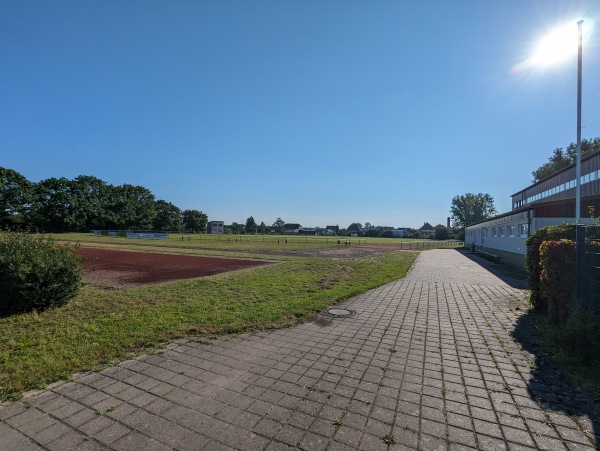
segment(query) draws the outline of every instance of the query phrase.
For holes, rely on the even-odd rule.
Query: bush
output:
[[[527,251],[526,258],[526,265],[528,276],[529,287],[531,291],[530,301],[533,307],[544,312],[547,308],[547,301],[541,293],[540,290],[541,270],[539,249],[542,242],[547,241],[566,239],[574,241],[576,238],[576,224],[563,224],[556,226],[548,226],[539,229],[526,240]]]
[[[586,308],[579,301],[574,305],[567,321],[558,333],[558,339],[560,343],[569,353],[572,359],[588,362],[600,360],[600,310],[596,308]]]
[[[2,295],[0,299],[0,314],[4,315],[35,310],[40,311],[45,309],[64,305],[78,293],[81,285],[81,279],[83,271],[81,261],[73,246],[57,245],[51,238],[19,232],[5,232],[0,232],[0,291]]]
[[[541,272],[540,283],[540,293],[547,302],[548,306],[548,317],[550,322],[559,325],[564,324],[568,317],[570,308],[575,296],[575,283],[576,267],[575,244],[569,240],[564,239],[557,241],[544,241],[539,247]]]

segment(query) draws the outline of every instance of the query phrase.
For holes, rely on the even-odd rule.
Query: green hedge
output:
[[[576,237],[576,224],[563,224],[561,225],[544,227],[539,229],[527,238],[526,243],[527,248],[526,261],[526,266],[528,274],[528,280],[531,293],[530,301],[533,307],[539,310],[546,311],[548,306],[547,300],[542,294],[540,288],[540,284],[542,268],[540,264],[540,246],[545,241],[555,241],[565,239],[575,241]]]
[[[540,293],[548,304],[548,319],[554,324],[561,325],[565,323],[569,315],[570,308],[575,298],[575,284],[576,266],[575,243],[570,240],[563,239],[556,241],[544,241],[539,248],[540,256],[541,275],[540,282]]]
[[[18,232],[1,231],[0,236],[0,314],[5,315],[34,310],[40,311],[50,308],[64,305],[77,294],[81,286],[81,279],[83,272],[81,260],[76,251],[74,246],[65,246],[56,244],[52,239],[41,235]]]

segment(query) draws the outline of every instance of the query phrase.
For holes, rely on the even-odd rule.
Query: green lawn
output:
[[[416,253],[400,252],[385,252],[358,258],[339,259],[279,257],[275,253],[269,257],[281,260],[276,264],[217,276],[125,290],[105,290],[87,286],[65,307],[40,313],[31,313],[0,318],[0,401],[18,398],[24,390],[39,388],[53,381],[67,378],[74,372],[97,369],[118,359],[131,358],[171,340],[187,336],[202,336],[291,326],[308,319],[326,307],[351,296],[404,276],[416,257]],[[90,235],[69,236],[84,243]],[[147,248],[163,245],[154,241]],[[180,243],[172,238],[167,244]]]

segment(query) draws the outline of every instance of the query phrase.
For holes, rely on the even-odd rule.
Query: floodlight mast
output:
[[[579,224],[581,217],[581,147],[581,115],[582,93],[582,26],[584,21],[581,20],[577,22],[578,28],[578,63],[577,86],[577,139],[576,162],[576,200],[575,198],[576,206],[575,214],[576,223]]]

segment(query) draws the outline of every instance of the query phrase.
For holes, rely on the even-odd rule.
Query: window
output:
[[[495,237],[497,236],[496,232],[496,228],[492,228],[492,236]]]
[[[510,237],[514,237],[515,233],[515,226],[507,226],[506,234]]]
[[[499,227],[498,231],[498,235],[501,237],[505,236],[504,235],[503,231],[503,227]]]
[[[519,236],[522,237],[526,237],[528,234],[528,224],[522,224],[520,225],[519,226]]]

